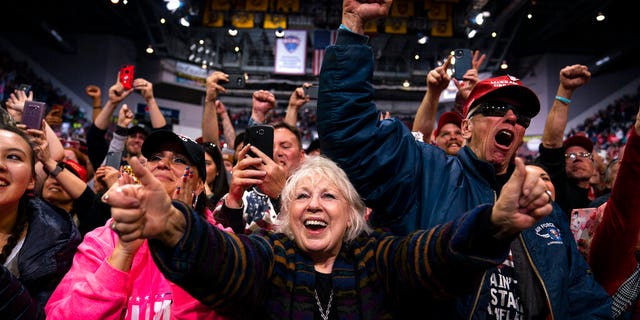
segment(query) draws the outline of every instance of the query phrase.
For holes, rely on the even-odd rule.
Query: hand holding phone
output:
[[[473,56],[473,52],[469,49],[454,49],[454,56],[455,62],[452,63],[453,67],[453,77],[459,80],[463,79],[464,75],[468,70],[473,68],[472,61]]]
[[[258,148],[262,152],[266,154],[269,158],[273,159],[274,128],[273,126],[269,125],[256,125],[247,129],[244,141],[244,145],[250,144]],[[248,154],[253,157],[258,157],[254,153],[249,150]]]
[[[119,76],[119,80],[121,84],[125,90],[128,90],[132,89],[133,85],[134,75],[134,69],[135,69],[134,65],[125,65],[120,69]]]
[[[44,116],[46,108],[46,103],[42,102],[34,101],[25,101],[22,118],[22,123],[26,125],[30,129],[42,129],[42,120]]]

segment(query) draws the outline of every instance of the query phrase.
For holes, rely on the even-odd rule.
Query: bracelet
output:
[[[571,103],[571,100],[567,98],[560,96],[556,95],[555,98],[557,100],[563,103],[568,105],[569,104]]]
[[[63,164],[61,162],[57,162],[56,167],[51,171],[48,170],[44,164],[42,167],[44,172],[48,174],[50,176],[54,178],[56,178],[58,175],[64,168]]]

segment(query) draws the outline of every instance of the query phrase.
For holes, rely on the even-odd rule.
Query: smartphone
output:
[[[268,125],[256,125],[247,129],[244,140],[244,144],[250,144],[256,147],[268,156],[273,159],[274,126]],[[253,157],[257,157],[253,152],[249,151],[249,155]]]
[[[473,54],[470,49],[454,49],[454,55],[455,61],[453,65],[453,77],[459,80],[462,80],[464,75],[468,70],[472,68],[472,62]]]
[[[44,116],[46,109],[46,103],[42,102],[34,101],[25,101],[22,118],[22,123],[28,127],[26,128],[37,129],[42,129],[42,120]]]
[[[318,91],[319,87],[317,86],[313,86],[305,88],[304,87],[305,95],[307,95],[311,98],[309,99],[317,100],[318,98]]]
[[[20,84],[18,88],[18,90],[24,91],[26,95],[28,95],[31,89],[31,85],[27,84]]]
[[[245,88],[246,82],[246,77],[244,73],[232,73],[227,75],[229,75],[229,82],[223,86],[226,88]]]
[[[125,90],[129,90],[133,87],[134,73],[134,69],[135,69],[134,65],[124,65],[120,70],[119,75],[120,79],[119,77],[120,82]]]
[[[110,166],[114,168],[119,170],[120,168],[122,155],[122,151],[118,152],[114,152],[112,151],[107,153],[105,160],[105,164],[106,166]]]

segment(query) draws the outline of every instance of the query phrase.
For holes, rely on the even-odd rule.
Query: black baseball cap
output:
[[[186,136],[180,135],[168,130],[157,130],[150,134],[144,141],[141,149],[142,155],[148,158],[157,153],[164,150],[168,150],[184,154],[192,163],[198,171],[199,175],[203,182],[206,181],[206,171],[204,151],[203,147],[194,140]],[[181,147],[182,150],[175,150],[175,146]]]

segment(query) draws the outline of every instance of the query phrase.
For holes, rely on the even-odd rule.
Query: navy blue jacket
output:
[[[379,112],[372,100],[374,91],[371,85],[374,62],[372,50],[366,43],[368,38],[340,29],[336,45],[327,48],[320,77],[319,96],[317,114],[319,135],[322,153],[338,163],[346,172],[368,207],[372,208],[371,223],[377,227],[389,227],[396,233],[403,235],[418,229],[425,229],[451,220],[480,204],[493,203],[503,183],[497,181],[494,169],[490,164],[479,160],[469,147],[462,148],[457,157],[447,156],[440,148],[417,141],[403,122],[393,118],[379,121]],[[554,205],[554,212],[518,237],[523,245],[531,266],[543,289],[554,319],[589,319],[610,317],[610,298],[594,280],[587,264],[578,252],[567,223],[560,208]],[[462,317],[485,318],[488,292],[482,291],[459,301],[458,314]],[[419,312],[425,313],[425,304],[417,305]],[[510,166],[508,176],[513,171]]]
[[[81,240],[80,233],[67,212],[53,206],[38,198],[33,198],[28,201],[27,211],[29,215],[27,233],[23,244],[18,254],[18,267],[20,274],[19,278],[14,277],[5,266],[0,266],[0,310],[0,319],[44,319],[44,306],[52,293],[62,278],[71,267],[73,257]]]

